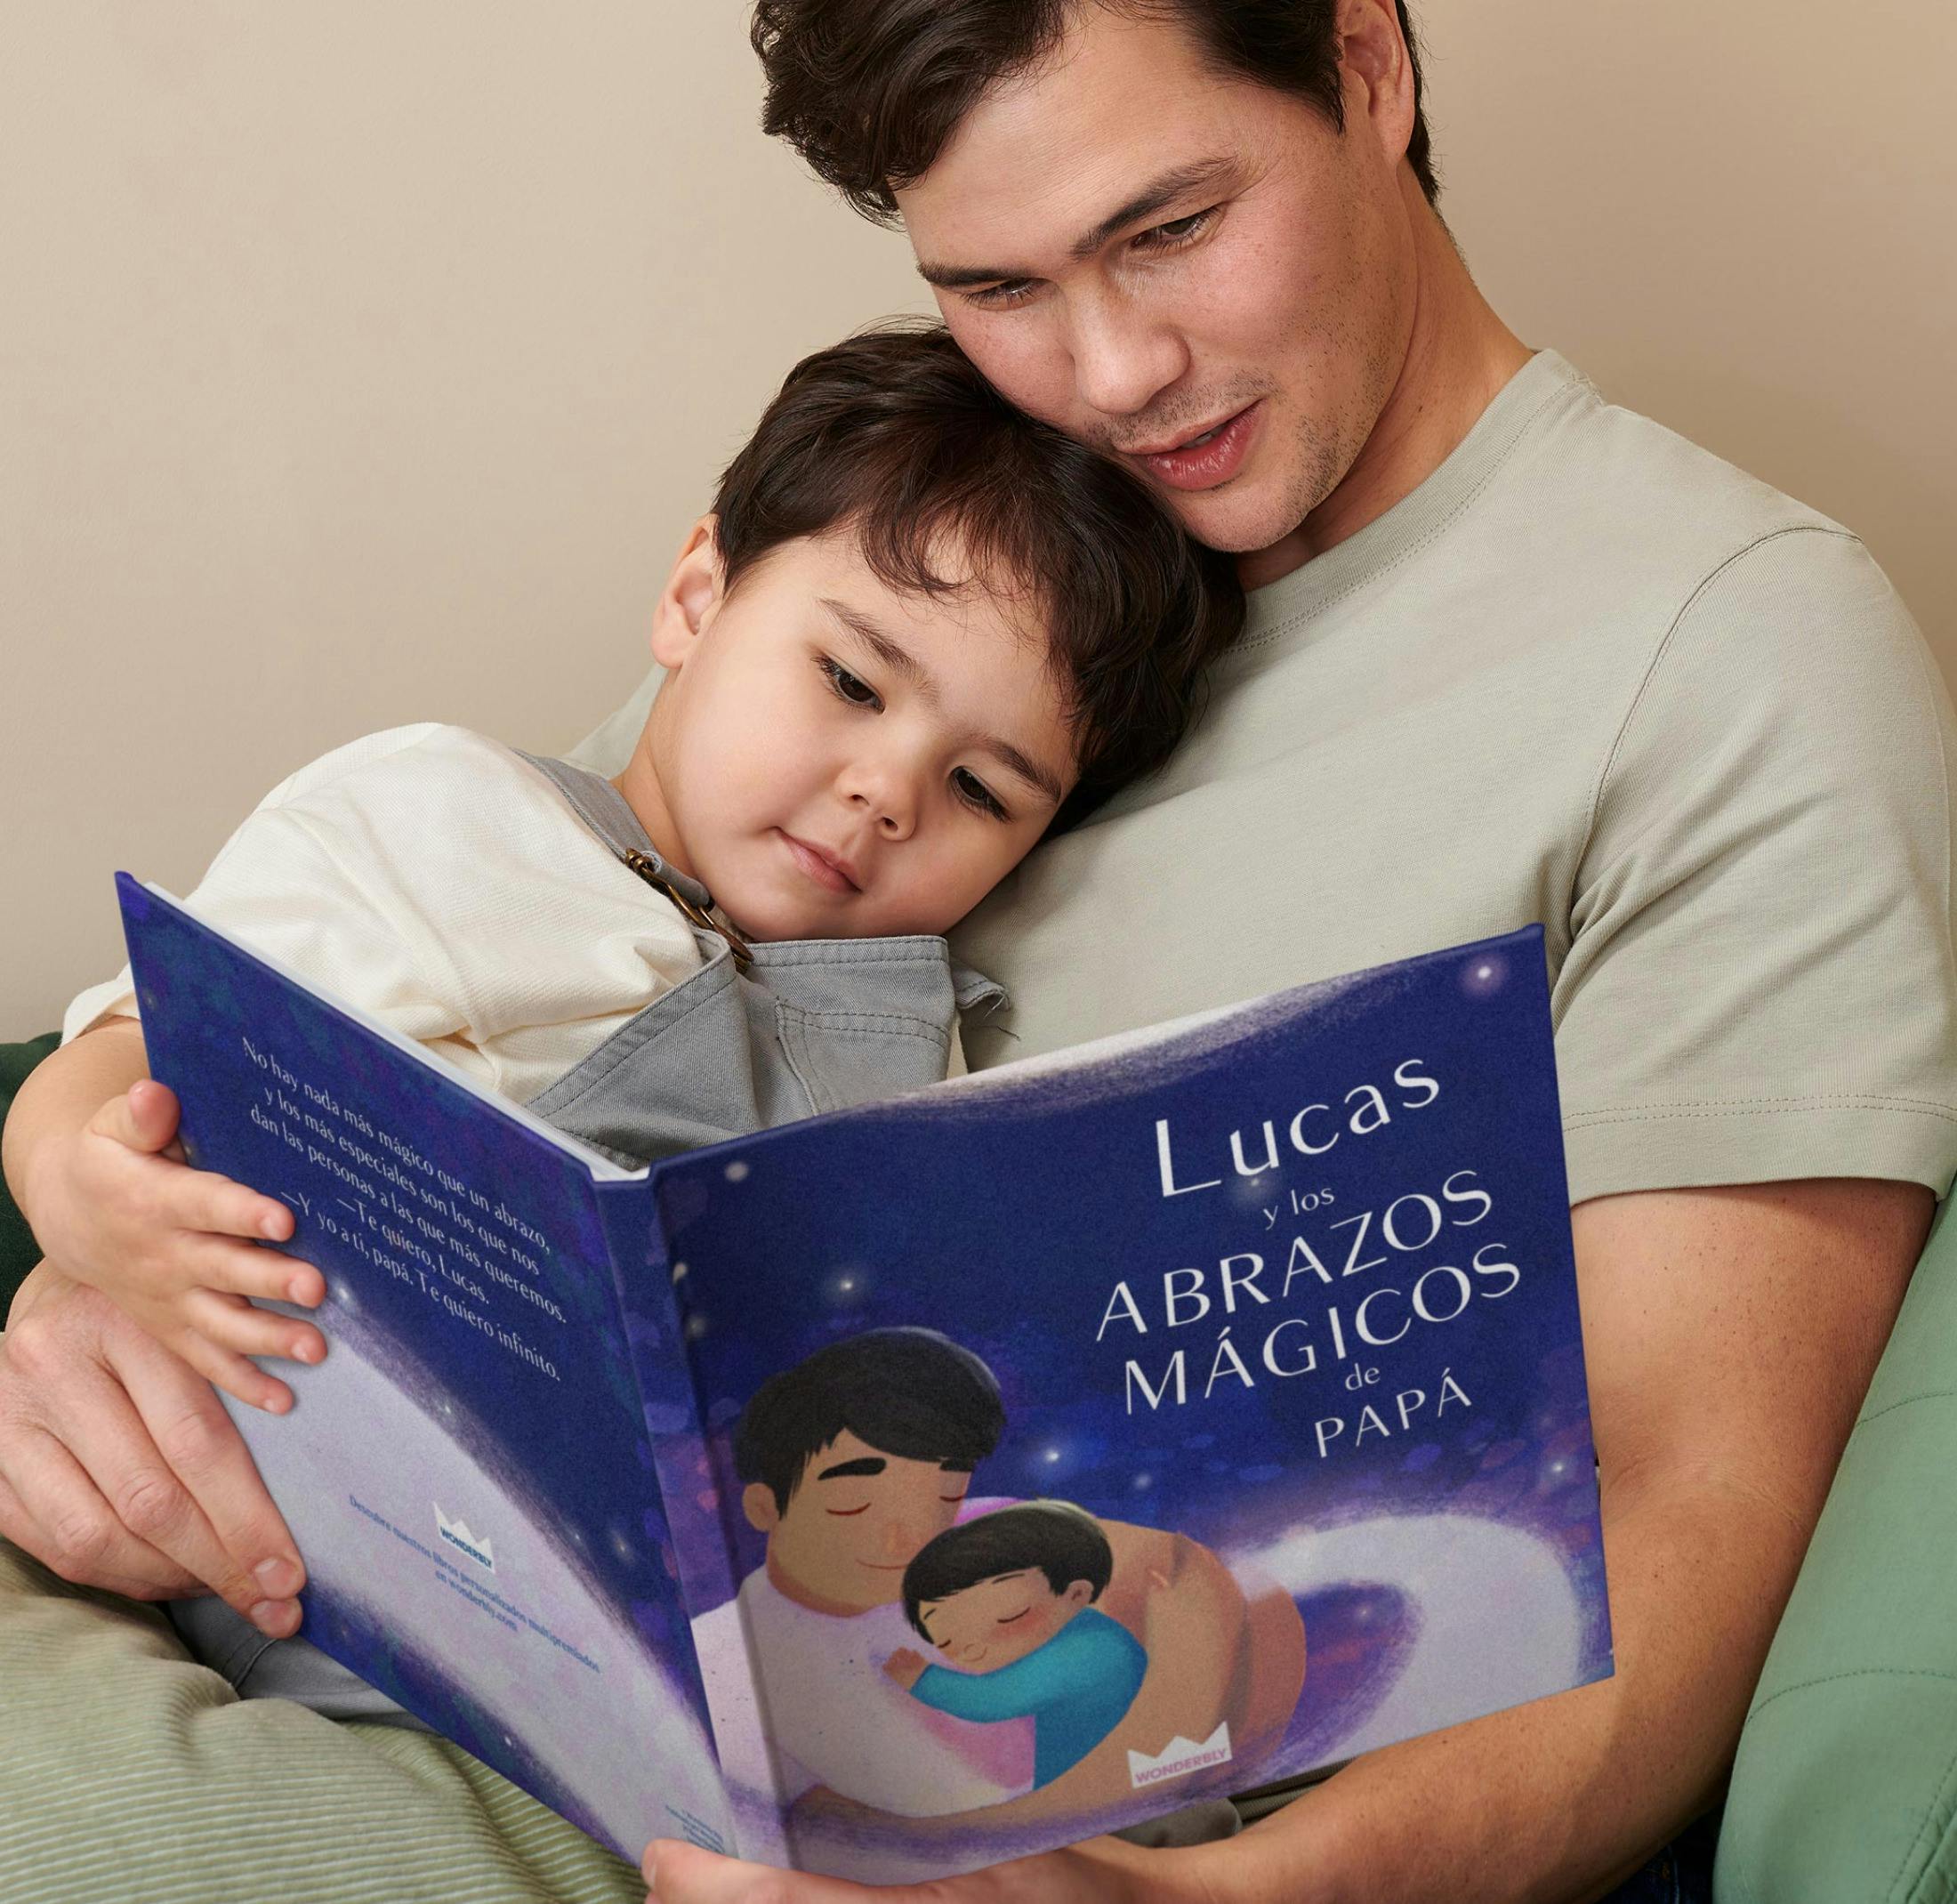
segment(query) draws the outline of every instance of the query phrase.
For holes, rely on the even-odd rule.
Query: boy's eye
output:
[[[1004,807],[978,778],[965,768],[954,770],[951,780],[959,798],[974,810],[1003,821],[1008,817]]]
[[[874,689],[826,656],[819,657],[819,665],[834,692],[850,705],[881,709],[881,698]]]
[[[1031,1611],[1030,1603],[1012,1615],[1000,1618],[995,1623],[1003,1626],[1012,1624]]]

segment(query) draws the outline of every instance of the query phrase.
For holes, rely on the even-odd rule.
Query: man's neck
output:
[[[1410,213],[1416,262],[1414,304],[1407,346],[1389,395],[1363,448],[1336,488],[1282,542],[1241,558],[1239,569],[1245,588],[1256,589],[1291,573],[1383,515],[1426,480],[1463,440],[1485,411],[1532,354],[1484,299],[1438,217],[1427,206],[1409,175]]]

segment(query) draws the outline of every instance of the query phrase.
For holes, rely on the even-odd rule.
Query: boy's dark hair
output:
[[[1044,611],[1053,673],[1071,716],[1080,781],[1056,817],[1054,831],[1075,823],[1120,787],[1163,763],[1197,709],[1203,668],[1241,632],[1245,608],[1233,559],[1194,543],[1136,474],[1016,410],[994,391],[941,327],[918,323],[883,326],[809,357],[796,366],[722,480],[714,505],[728,587],[781,544],[849,525],[877,577],[902,593],[946,595],[970,583],[966,569],[1028,592]]]
[[[746,1405],[736,1425],[733,1448],[737,1472],[744,1486],[761,1481],[771,1489],[777,1511],[785,1513],[810,1460],[846,1430],[882,1454],[969,1471],[995,1449],[1006,1418],[996,1380],[982,1359],[937,1332],[915,1327],[872,1330],[829,1345],[763,1384]]]
[[[952,1527],[931,1539],[909,1563],[903,1580],[904,1606],[909,1623],[929,1642],[935,1643],[922,1618],[922,1608],[1003,1574],[1037,1568],[1057,1595],[1076,1580],[1087,1580],[1097,1601],[1111,1577],[1114,1561],[1110,1545],[1095,1519],[1075,1505],[1042,1499],[999,1509]]]
[[[1184,25],[1213,68],[1302,98],[1342,132],[1344,117],[1335,0],[758,0],[750,33],[768,79],[763,130],[784,138],[860,212],[881,223],[896,220],[894,192],[917,182],[935,162],[962,120],[991,87],[1051,54],[1083,7],[1097,4],[1121,14],[1171,20]],[[1439,186],[1422,104],[1419,50],[1405,0],[1396,0],[1413,76],[1416,116],[1406,155],[1429,203],[1438,202]]]

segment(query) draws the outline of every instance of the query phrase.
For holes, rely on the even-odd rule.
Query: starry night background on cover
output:
[[[737,1582],[763,1561],[763,1544],[739,1512],[730,1433],[742,1405],[767,1378],[825,1343],[878,1326],[929,1326],[982,1356],[1001,1383],[1010,1426],[973,1482],[973,1497],[1068,1498],[1100,1516],[1184,1532],[1230,1557],[1256,1557],[1301,1529],[1391,1513],[1470,1514],[1536,1534],[1560,1557],[1580,1610],[1578,1682],[1608,1673],[1610,1642],[1541,931],[1526,931],[1261,1002],[1226,1037],[1212,1024],[1076,1072],[1039,1067],[778,1131],[663,1164],[656,1178],[707,1440],[701,1488],[666,1502],[677,1541],[724,1540]],[[1301,1769],[1349,1717],[1421,1616],[1416,1606],[1377,1582],[1305,1602],[1312,1674],[1283,1758]],[[1468,1262],[1484,1243],[1522,1272],[1512,1291],[1369,1351],[1352,1339],[1352,1305],[1382,1284],[1407,1292],[1424,1270]],[[1465,1172],[1494,1199],[1486,1218],[1402,1253],[1380,1241],[1386,1207]],[[1366,1084],[1382,1088],[1392,1121],[1309,1158],[1285,1144],[1291,1117]],[[1245,1250],[1264,1255],[1268,1307],[1241,1296],[1233,1316],[1217,1300],[1219,1259]],[[1132,1356],[1157,1387],[1177,1347],[1187,1351],[1188,1402],[1129,1406],[1123,1371]],[[1202,1266],[1211,1311],[1172,1330],[1164,1324],[1164,1273]],[[1274,1379],[1258,1354],[1268,1328],[1293,1316],[1277,1359],[1317,1345],[1315,1373]],[[1169,1119],[1178,1183],[1224,1178],[1220,1189],[1164,1198],[1155,1132]],[[1238,1129],[1250,1163],[1264,1158],[1263,1119],[1274,1121],[1281,1166],[1252,1182],[1236,1175],[1229,1138]],[[1430,1105],[1404,1109],[1391,1073],[1408,1059],[1442,1087]],[[1334,1279],[1304,1277],[1278,1296],[1293,1237],[1306,1236]],[[1203,1400],[1224,1322],[1257,1384],[1227,1371]],[[1363,1257],[1387,1263],[1344,1276],[1353,1230],[1333,1224],[1372,1211]],[[1124,1279],[1148,1327],[1102,1321]],[[1418,1241],[1430,1222],[1413,1202],[1397,1211],[1397,1233]],[[1390,1400],[1407,1388],[1428,1398],[1404,1429]],[[1435,1412],[1445,1370],[1473,1402]],[[1320,1457],[1314,1424],[1330,1416],[1347,1424]],[[1381,1371],[1363,1394],[1341,1385],[1357,1364]],[[1444,1277],[1427,1286],[1437,1314],[1458,1301]],[[1336,1356],[1326,1309],[1342,1310],[1347,1355]],[[1408,1311],[1396,1299],[1374,1324],[1389,1334]],[[1389,1432],[1357,1432],[1370,1400]],[[1315,1114],[1307,1138],[1320,1142],[1338,1125]],[[1332,1201],[1294,1215],[1291,1191]]]

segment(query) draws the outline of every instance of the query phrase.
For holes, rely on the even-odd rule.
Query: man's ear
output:
[[[710,514],[700,519],[690,530],[654,610],[651,640],[653,658],[670,673],[682,666],[717,610],[724,594],[724,570],[718,545],[716,516]]]
[[[769,1534],[779,1523],[782,1514],[777,1505],[773,1489],[765,1483],[756,1482],[745,1487],[742,1496],[742,1508],[749,1525],[757,1531]]]
[[[1337,28],[1342,77],[1365,90],[1366,119],[1395,163],[1404,156],[1413,131],[1415,104],[1413,69],[1394,0],[1338,0]]]

